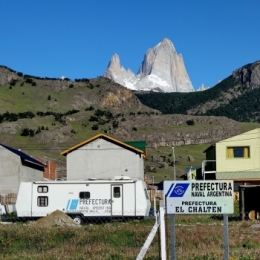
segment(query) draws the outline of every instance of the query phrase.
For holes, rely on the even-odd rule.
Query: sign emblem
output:
[[[183,195],[184,195],[186,191],[189,186],[189,183],[177,183],[174,188],[174,183],[172,183],[167,193],[166,192],[166,197],[183,197]]]

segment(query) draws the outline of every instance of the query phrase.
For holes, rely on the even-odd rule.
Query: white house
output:
[[[68,158],[66,158],[67,168],[67,180],[79,180],[91,178],[112,178],[116,176],[128,176],[133,179],[137,179],[144,180],[144,158],[146,155],[145,149],[140,149],[130,145],[130,142],[125,143],[104,134],[99,134],[78,144],[60,153]]]
[[[25,181],[38,181],[43,179],[43,174],[45,166],[44,164],[31,157],[24,153],[20,151],[10,147],[0,143],[0,197],[3,204],[11,204],[15,203],[16,196],[14,196],[18,193],[20,182]],[[12,201],[12,194],[13,196],[14,201]]]

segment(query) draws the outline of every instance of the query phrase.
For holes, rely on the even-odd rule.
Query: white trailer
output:
[[[145,183],[139,180],[124,179],[122,177],[111,180],[97,180],[75,181],[47,181],[21,182],[19,190],[16,205],[17,217],[34,218],[38,218],[46,216],[57,210],[61,210],[72,218],[79,224],[84,220],[100,217],[113,218],[138,218],[148,216],[150,208],[150,202]]]

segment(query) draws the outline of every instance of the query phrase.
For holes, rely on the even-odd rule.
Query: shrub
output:
[[[98,130],[99,127],[98,124],[94,124],[91,129],[94,130]]]
[[[98,122],[98,117],[92,115],[89,120],[91,122]]]
[[[189,125],[194,125],[195,123],[193,119],[189,119],[191,120],[187,120],[186,123]]]
[[[88,83],[86,87],[90,88],[91,89],[95,88],[94,87],[92,83]]]
[[[113,128],[117,128],[119,124],[119,122],[117,121],[113,121],[112,124]]]
[[[26,78],[25,82],[31,84],[33,83],[33,80],[30,78]]]
[[[17,81],[14,79],[13,78],[10,82],[11,87],[12,86],[16,86],[15,85]]]
[[[21,136],[29,136],[33,137],[35,135],[35,131],[31,129],[27,128],[23,128],[25,129],[22,129]]]
[[[98,109],[97,109],[94,114],[99,117],[104,115],[105,113],[105,111]]]
[[[109,119],[113,118],[113,114],[109,111],[105,111],[104,115]]]
[[[86,111],[90,111],[94,110],[94,107],[92,106],[89,107],[84,110]]]

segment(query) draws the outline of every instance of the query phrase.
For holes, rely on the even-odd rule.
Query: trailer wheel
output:
[[[75,215],[77,216],[73,216],[73,219],[76,224],[81,225],[82,223],[82,217],[79,215]]]

